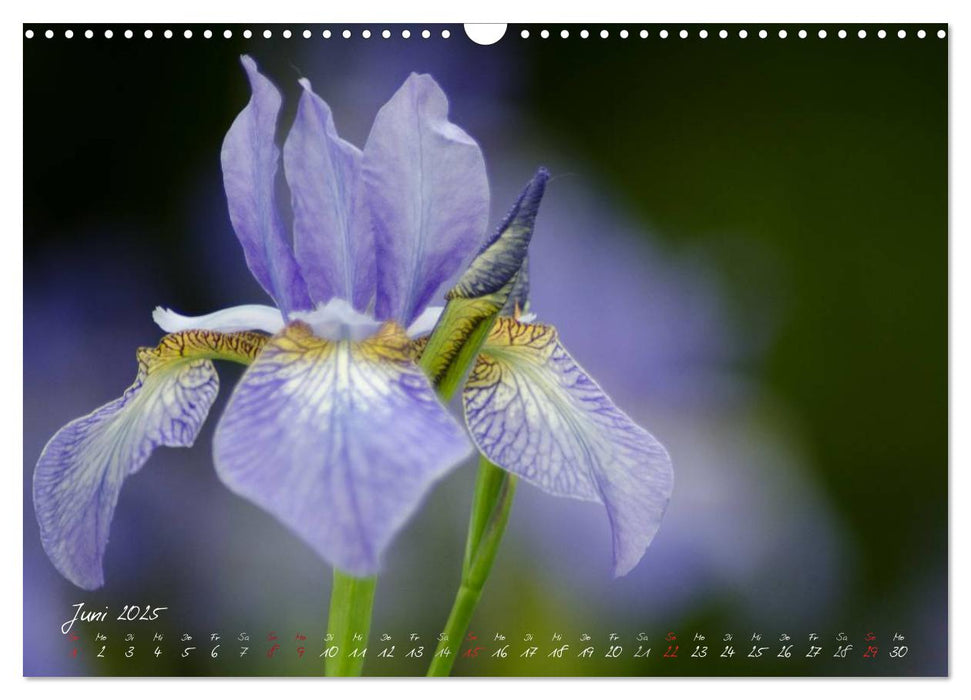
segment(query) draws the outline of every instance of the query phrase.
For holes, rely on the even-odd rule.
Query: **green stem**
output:
[[[449,675],[492,567],[508,520],[516,485],[516,477],[497,467],[481,455],[469,526],[461,583],[444,630],[445,635],[438,645],[428,670],[427,676],[445,676]]]
[[[364,661],[364,655],[350,655],[356,649],[363,653],[367,647],[377,577],[355,578],[335,569],[332,588],[328,624],[328,632],[331,640],[328,646],[335,646],[339,649],[334,657],[325,659],[325,676],[361,676]],[[354,640],[354,634],[360,635],[360,639]]]

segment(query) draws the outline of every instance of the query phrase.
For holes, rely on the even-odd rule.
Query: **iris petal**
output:
[[[143,348],[138,351],[139,364],[136,380],[123,396],[66,425],[46,444],[34,471],[33,496],[43,547],[57,569],[76,586],[91,590],[103,585],[103,561],[111,522],[123,481],[140,469],[157,446],[192,446],[218,391],[218,377],[208,356],[247,361],[258,352],[266,337],[248,333],[228,335],[208,332],[195,332],[167,336],[157,348]]]
[[[674,485],[670,458],[661,444],[620,410],[565,350],[552,326],[525,324],[504,316],[496,324],[480,354],[463,393],[466,420],[477,447],[492,462],[555,495],[598,501],[606,506],[612,532],[615,576],[625,575],[637,564],[659,527]]]
[[[153,312],[153,320],[165,332],[172,333],[190,330],[211,330],[225,332],[235,332],[249,330],[259,330],[273,334],[279,332],[285,325],[282,313],[274,307],[254,304],[231,307],[201,316],[184,316],[164,307],[157,307]]]
[[[215,433],[214,452],[217,473],[229,488],[266,510],[288,526],[330,564],[353,575],[362,576],[377,572],[383,550],[417,507],[434,482],[467,455],[471,448],[462,428],[439,403],[425,375],[412,363],[408,338],[400,327],[390,322],[371,338],[360,342],[325,340],[314,336],[308,325],[296,321],[272,339],[238,384]]]
[[[310,295],[315,302],[324,303],[335,297],[351,301],[358,311],[366,310],[374,294],[375,264],[373,237],[361,199],[361,151],[338,136],[329,106],[313,92],[308,81],[302,80],[303,93],[299,102],[296,118],[284,145],[284,166],[293,201],[294,225],[294,254],[306,281]]]
[[[278,210],[275,193],[279,151],[275,143],[275,131],[281,104],[281,96],[275,86],[259,72],[252,58],[244,55],[241,59],[252,89],[252,99],[236,118],[224,139],[221,156],[224,183],[231,221],[242,246],[249,269],[257,280],[275,301],[286,317],[291,310],[308,309],[312,306],[305,283],[288,242],[286,231]]]
[[[489,204],[489,192],[483,156],[476,142],[448,119],[448,103],[443,91],[430,76],[413,74],[378,113],[363,152],[363,174],[366,199],[374,232],[377,257],[377,282],[376,315],[382,319],[392,319],[407,327],[428,303],[438,289],[456,273],[482,243],[486,232]]]

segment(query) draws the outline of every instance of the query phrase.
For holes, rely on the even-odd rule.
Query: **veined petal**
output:
[[[476,445],[492,462],[553,494],[604,503],[612,530],[615,576],[625,575],[637,564],[658,529],[674,485],[671,459],[659,441],[621,412],[562,346],[553,326],[524,324],[503,316],[496,323],[477,360],[463,393],[466,420]]]
[[[374,232],[377,255],[377,281],[376,316],[408,326],[427,304],[438,288],[455,274],[482,243],[487,226],[489,192],[483,156],[476,142],[448,119],[447,98],[431,76],[413,74],[378,113],[364,149],[363,168],[365,195]]]
[[[290,311],[312,307],[305,283],[287,240],[287,235],[277,207],[275,190],[279,151],[275,143],[275,131],[281,104],[281,94],[270,81],[259,73],[254,60],[244,55],[241,60],[252,89],[252,99],[236,118],[224,139],[221,156],[224,183],[231,221],[242,246],[249,268],[257,280],[270,295],[286,316]]]
[[[375,574],[385,547],[418,506],[430,486],[468,454],[471,447],[460,426],[439,403],[426,377],[411,360],[408,338],[397,324],[387,323],[376,335],[362,342],[328,341],[314,336],[307,324],[295,321],[269,343],[238,384],[215,433],[214,452],[217,473],[230,489],[265,509],[288,526],[330,564],[356,576]]]
[[[184,316],[164,307],[157,307],[153,312],[153,320],[164,332],[173,333],[189,330],[213,330],[227,333],[250,330],[258,330],[273,334],[278,333],[285,325],[282,313],[272,306],[254,304],[231,307],[201,316]]]
[[[208,332],[192,332],[166,336],[158,347],[138,349],[138,372],[134,383],[123,396],[64,426],[46,445],[34,471],[33,496],[43,547],[57,569],[77,586],[91,590],[103,585],[102,564],[113,515],[123,480],[140,469],[157,446],[192,446],[218,390],[218,378],[210,358],[216,357],[246,361],[257,354],[266,338],[250,333],[227,335]]]
[[[312,91],[309,81],[300,80],[303,90],[295,120],[284,145],[284,168],[292,196],[294,219],[294,254],[306,281],[311,298],[319,304],[336,297],[351,301],[355,308],[362,311],[368,307],[374,294],[376,270],[373,237],[362,203],[361,166],[362,155],[359,149],[338,136],[329,106]]]

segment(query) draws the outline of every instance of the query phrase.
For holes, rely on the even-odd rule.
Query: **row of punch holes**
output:
[[[449,28],[434,32],[428,29],[418,30],[404,29],[393,31],[389,29],[373,30],[365,28],[355,31],[348,29],[338,30],[324,29],[316,33],[310,29],[297,30],[285,29],[276,31],[267,28],[261,32],[245,29],[237,32],[245,39],[262,36],[265,40],[277,36],[287,39],[299,36],[308,39],[318,36],[324,39],[339,38],[350,39],[356,35],[363,39],[378,37],[386,40],[399,35],[402,39],[418,38],[429,39],[434,35],[448,40],[451,36]],[[689,31],[688,29],[675,30],[659,29],[655,37],[662,39],[677,37],[681,39],[717,37],[724,40],[733,37],[745,39],[751,36],[766,39],[773,35],[783,40],[790,36],[789,30],[747,29],[709,31],[703,28]],[[565,40],[571,37],[610,39],[613,35],[623,40],[633,36],[648,40],[652,35],[649,29],[632,30],[624,29],[616,30],[562,29],[557,32],[524,28],[518,33],[521,39],[558,37]],[[811,33],[804,28],[792,31],[792,36],[804,39],[812,36],[821,40],[833,36],[841,40],[853,35],[862,40],[872,35],[882,40],[889,35],[886,29],[879,29],[871,34],[866,29],[850,30],[843,29],[833,30],[820,29]],[[178,35],[172,29],[142,30],[107,28],[97,33],[109,40],[116,36],[131,39],[137,36],[146,39],[158,38],[171,39]],[[58,36],[70,40],[78,35],[91,40],[96,34],[93,29],[79,30],[77,34],[70,28],[56,30],[50,29],[36,32],[32,29],[25,30],[24,37],[30,39],[40,35],[49,40]],[[205,39],[221,36],[226,40],[236,36],[234,29],[220,30],[207,29],[195,31],[189,28],[178,33],[187,40],[199,35]],[[911,35],[922,40],[928,36],[927,30],[919,29],[910,33],[903,28],[896,31],[897,39],[904,39]],[[479,43],[493,43],[499,40],[481,41],[470,31],[470,38]],[[943,28],[936,31],[937,38],[944,39],[948,34]]]

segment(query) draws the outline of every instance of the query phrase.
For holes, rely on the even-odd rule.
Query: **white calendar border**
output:
[[[136,3],[119,0],[37,0],[3,8],[0,70],[6,91],[18,86],[18,108],[3,111],[4,153],[22,153],[22,23],[183,22],[253,23],[312,22],[464,22],[575,23],[725,23],[736,22],[877,23],[950,23],[952,123],[969,123],[968,45],[961,40],[969,28],[959,3],[934,0],[903,2],[849,2],[845,0],[815,0],[800,7],[766,0],[704,1],[633,5],[621,0],[597,0],[586,5],[558,1],[547,6],[514,0],[491,0],[479,3],[378,1],[345,3],[241,0],[209,6],[197,0],[168,0],[164,3]],[[410,691],[432,698],[459,693],[474,700],[508,692],[550,690],[568,696],[603,692],[622,697],[642,697],[677,693],[679,697],[725,692],[753,697],[815,698],[834,692],[909,698],[915,693],[967,694],[968,664],[968,604],[953,594],[950,598],[950,681],[924,681],[913,679],[707,680],[703,679],[565,680],[478,679],[443,682],[380,679],[343,681],[341,687],[295,688],[291,685],[315,680],[209,679],[166,679],[156,684],[137,679],[26,680],[22,678],[22,628],[5,630],[2,655],[3,683],[11,697],[64,697],[65,693],[89,692],[97,695],[134,694],[147,698],[162,698],[191,686],[193,695],[217,691],[214,684],[231,684],[234,697],[244,699],[284,693],[353,694],[355,698],[379,694],[385,698]],[[969,511],[967,506],[971,460],[971,298],[971,232],[968,228],[968,130],[951,132],[951,358],[964,358],[951,366],[951,591],[968,588]],[[3,164],[3,211],[6,215],[0,275],[8,341],[0,358],[0,393],[4,398],[0,423],[2,445],[22,447],[22,280],[23,271],[22,222],[22,160],[6,158]],[[23,558],[21,461],[5,464],[3,552],[10,570],[19,571]],[[18,574],[0,582],[1,600],[22,611],[23,578]]]

